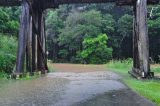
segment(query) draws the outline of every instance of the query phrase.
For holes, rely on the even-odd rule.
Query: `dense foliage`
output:
[[[83,42],[83,50],[80,55],[81,55],[82,59],[86,62],[84,63],[99,64],[105,63],[112,59],[112,48],[108,48],[107,45],[108,38],[106,34],[101,34],[99,35],[95,38],[85,38]]]
[[[63,62],[84,63],[80,55],[85,51],[83,41],[89,38],[97,38],[99,34],[103,33],[107,35],[108,37],[106,45],[107,47],[112,48],[112,57],[115,59],[119,59],[132,58],[132,50],[133,44],[132,46],[133,24],[133,15],[131,7],[118,7],[111,3],[112,4],[89,4],[67,5],[63,5],[59,7],[59,9],[49,11],[46,18],[46,23],[47,31],[49,58],[55,62]],[[160,24],[160,6],[156,4],[156,6],[148,8],[148,24],[149,28],[150,48],[150,53],[151,59],[155,62],[160,62],[160,47],[159,49],[160,41],[160,35],[159,37],[160,31],[159,32]],[[100,57],[91,56],[93,60]],[[87,63],[93,63],[89,59]],[[99,62],[102,63],[104,62]]]
[[[20,9],[16,7],[12,8],[0,8],[0,33],[2,33],[8,35],[12,35],[16,36],[18,35],[19,23],[19,19]]]
[[[16,37],[18,36],[19,22],[19,17],[20,9],[16,7],[12,8],[0,8],[0,73],[12,73],[14,67],[16,62],[17,43],[17,39]]]
[[[9,37],[0,35],[0,73],[6,72],[7,73],[11,73],[13,70],[14,65],[15,67],[16,58],[17,46],[17,42],[15,38],[13,37]]]

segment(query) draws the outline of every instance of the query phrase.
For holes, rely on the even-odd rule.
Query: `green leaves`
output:
[[[65,23],[65,27],[61,30],[59,31],[61,32],[59,36],[58,37],[59,45],[65,45],[70,49],[79,50],[82,44],[81,44],[84,38],[89,37],[94,37],[100,33],[101,33],[101,28],[102,24],[101,19],[102,21],[102,15],[99,11],[91,10],[92,11],[81,12],[83,13],[74,12],[76,13],[71,13],[67,18]]]
[[[111,14],[105,14],[104,16],[103,14],[102,23],[102,32],[105,33],[109,34],[110,35],[114,35],[116,26],[116,22]]]
[[[19,8],[2,8],[1,6],[0,11],[0,32],[4,34],[15,35],[13,36],[18,36],[19,22],[19,18],[17,14],[20,12],[18,12]]]
[[[0,72],[11,73],[15,65],[16,59],[17,46],[17,42],[15,38],[13,37],[9,37],[0,35]]]
[[[148,20],[148,21],[149,35],[152,36],[159,36],[160,30],[160,17],[156,18],[158,19],[152,20],[153,19]]]
[[[93,48],[91,48],[86,51],[84,51],[87,47],[85,48],[84,39],[96,38],[99,34],[103,33],[108,35],[108,40],[106,44],[107,44],[114,49],[110,50],[104,49],[104,52],[108,51],[113,52],[113,57],[117,59],[127,58],[132,57],[132,50],[133,20],[133,8],[129,7],[118,7],[111,3],[112,4],[87,4],[67,5],[61,5],[58,10],[57,8],[55,11],[50,11],[47,16],[46,21],[47,36],[48,48],[50,55],[56,56],[57,61],[58,60],[62,53],[61,50],[65,50],[68,51],[67,55],[68,56],[64,58],[67,59],[68,62],[72,62],[72,60],[76,60],[76,63],[82,62],[80,58],[85,58],[90,56],[91,54],[93,60],[92,62],[97,61],[93,59],[97,57],[97,55],[92,55],[92,53],[97,54],[91,50],[95,48],[100,52],[103,48],[98,49],[91,44],[95,42],[91,40],[88,40],[87,45]],[[150,51],[152,56],[150,57],[156,57],[154,58],[158,60],[158,56],[160,52],[159,47],[160,21],[160,6],[156,5],[152,12],[152,17],[149,17],[148,21],[150,42]],[[104,45],[105,41],[104,43],[100,42],[100,43],[96,45]],[[150,12],[152,8],[151,9],[150,7],[148,12]],[[99,53],[99,55],[104,55],[100,53]],[[81,56],[81,54],[82,50],[83,52]],[[80,60],[77,62],[78,58]]]
[[[125,15],[121,17],[118,21],[118,32],[119,32],[121,36],[126,37],[132,36],[133,26],[133,17],[131,15],[125,14]]]
[[[59,17],[57,11],[51,11],[47,14],[46,25],[47,38],[55,43],[57,42],[57,36],[60,32],[60,29],[63,28],[63,22]]]
[[[81,56],[83,59],[84,60],[88,63],[95,64],[100,64],[108,62],[112,57],[112,48],[108,48],[107,46],[107,42],[108,38],[106,34],[99,34],[97,37],[93,38],[85,38],[83,42],[83,51],[81,52]]]

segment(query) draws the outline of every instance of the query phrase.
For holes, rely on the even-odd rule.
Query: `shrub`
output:
[[[80,55],[81,55],[82,59],[85,60],[86,63],[97,64],[102,64],[108,62],[112,57],[112,48],[110,48],[107,46],[107,42],[108,38],[106,34],[101,34],[99,35],[95,38],[85,38],[83,42],[83,50]]]
[[[12,73],[13,67],[15,66],[16,58],[17,42],[15,38],[13,37],[4,36],[0,35],[0,72],[3,73],[4,73],[4,72],[9,74]]]

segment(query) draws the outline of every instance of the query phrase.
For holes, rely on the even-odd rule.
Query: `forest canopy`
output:
[[[88,38],[96,38],[101,34],[106,34],[108,38],[108,40],[106,44],[107,47],[112,48],[112,55],[113,59],[121,59],[132,58],[132,47],[133,25],[133,14],[132,7],[118,7],[111,3],[107,3],[109,4],[94,4],[88,5],[90,4],[67,5],[63,5],[58,8],[60,9],[52,10],[48,10],[46,20],[46,26],[47,32],[46,30],[48,41],[47,39],[49,55],[49,59],[55,62],[64,62],[79,63],[83,63],[82,58],[78,55],[80,54],[84,51],[83,44],[84,40]],[[154,62],[159,62],[160,60],[160,49],[158,46],[160,43],[159,29],[160,25],[159,19],[160,17],[159,12],[160,14],[160,5],[153,6],[155,7],[149,6],[148,9],[148,20],[150,47],[150,59]],[[107,55],[105,56],[109,55],[111,54],[105,54]],[[96,57],[92,57],[93,59]],[[99,63],[103,63],[102,61]],[[87,63],[91,63],[93,62],[89,62]]]

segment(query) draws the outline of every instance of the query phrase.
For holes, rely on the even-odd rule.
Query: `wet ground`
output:
[[[118,75],[112,72],[105,70],[105,66],[101,65],[94,65],[90,66],[84,65],[80,65],[58,64],[54,64],[55,70],[58,72],[51,73],[47,75],[37,79],[29,80],[25,81],[5,80],[0,80],[0,106],[154,106],[154,104],[132,91],[121,82],[121,77]]]

